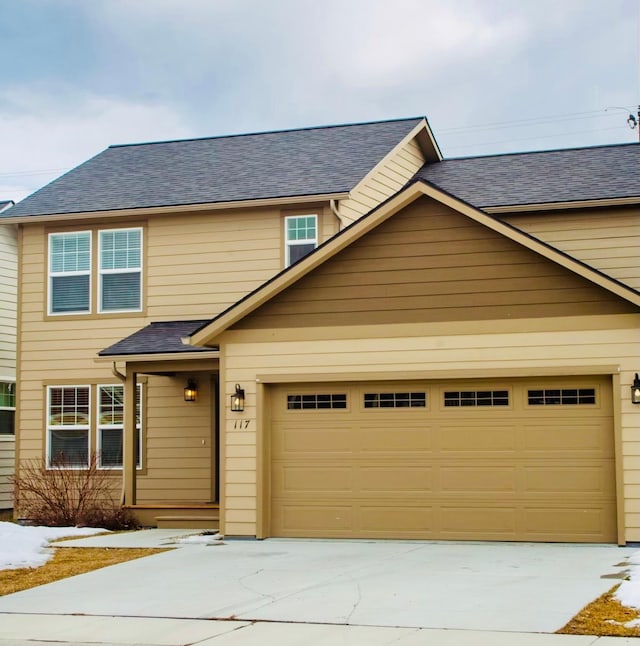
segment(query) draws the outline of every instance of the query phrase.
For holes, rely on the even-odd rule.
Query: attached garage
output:
[[[272,418],[270,426],[270,535],[282,537],[311,537],[606,542],[617,541],[613,414],[611,378],[576,376],[482,381],[334,383],[277,385],[270,388]]]

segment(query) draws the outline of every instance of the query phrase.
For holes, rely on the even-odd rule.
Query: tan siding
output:
[[[14,473],[15,453],[15,440],[14,436],[8,436],[0,435],[0,509],[9,509],[13,508],[13,485],[11,479]]]
[[[256,423],[255,386],[257,375],[264,383],[267,375],[315,375],[320,381],[324,375],[364,376],[383,372],[400,380],[421,372],[450,374],[458,370],[460,377],[471,372],[490,375],[494,371],[517,375],[528,369],[544,376],[545,371],[572,370],[566,366],[620,365],[621,392],[613,394],[620,400],[624,452],[628,456],[640,456],[640,442],[637,432],[640,421],[640,411],[629,402],[628,389],[637,367],[636,357],[640,355],[640,339],[637,332],[640,315],[635,326],[607,330],[569,329],[553,332],[535,330],[536,320],[513,322],[511,332],[477,334],[475,323],[459,324],[455,334],[442,333],[440,326],[425,324],[418,332],[415,326],[398,325],[385,329],[385,336],[377,336],[374,324],[362,329],[362,339],[339,339],[341,328],[325,329],[323,340],[314,340],[312,332],[306,340],[271,342],[270,330],[228,333],[225,340],[226,367],[224,387],[229,394],[237,382],[247,389],[247,408],[243,416],[253,429]],[[640,463],[624,458],[624,513],[628,541],[640,541],[640,527],[636,525],[632,511],[640,500],[640,485],[635,484],[640,473]],[[255,487],[252,491],[257,495],[254,474],[244,471],[227,473],[227,482],[242,482]],[[227,522],[225,532],[256,534],[256,526]],[[229,442],[234,438],[233,421],[227,412],[224,429]],[[251,340],[261,334],[262,342]],[[528,329],[527,333],[519,332],[519,328]],[[248,496],[246,487],[242,495]]]
[[[340,213],[350,221],[355,220],[377,206],[402,188],[415,174],[424,163],[424,155],[415,139],[404,144],[389,155],[368,175],[351,192],[349,199],[342,201],[339,206]]]
[[[640,211],[636,208],[610,208],[608,209],[587,209],[567,212],[557,211],[534,214],[510,215],[501,215],[500,218],[554,246],[636,289],[640,289],[640,263],[638,259],[638,250],[640,246]]]
[[[424,198],[411,205],[356,242],[236,325],[238,329],[258,327],[289,327],[432,321],[471,320],[487,320],[497,318],[520,318],[634,312],[635,308],[584,279],[434,201]]]
[[[0,379],[11,381],[15,380],[16,360],[16,332],[17,298],[17,228],[12,225],[0,225]]]

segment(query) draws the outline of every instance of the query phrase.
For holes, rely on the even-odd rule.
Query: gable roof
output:
[[[640,143],[478,157],[450,159],[437,163],[426,164],[414,178],[427,181],[447,192],[479,208],[601,200],[619,200],[627,198],[640,198]]]
[[[80,213],[283,198],[346,194],[405,137],[419,126],[428,129],[425,117],[397,120],[165,142],[112,146],[23,200],[3,215],[13,217]]]
[[[581,262],[534,237],[492,216],[424,181],[416,180],[383,204],[330,239],[307,256],[284,270],[204,325],[184,338],[183,342],[202,347],[210,342],[226,329],[249,314],[333,256],[392,216],[406,206],[422,196],[430,197],[559,265],[581,276],[640,308],[640,293]]]
[[[1,212],[13,205],[15,203],[11,200],[0,200],[0,212]]]

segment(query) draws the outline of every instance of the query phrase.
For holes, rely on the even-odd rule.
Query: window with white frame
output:
[[[317,226],[317,215],[298,215],[285,217],[285,242],[286,266],[293,264],[308,254],[316,248],[318,243]]]
[[[124,387],[120,385],[99,385],[98,390],[98,435],[97,439],[98,447],[98,465],[102,468],[123,468],[124,405]],[[141,468],[141,411],[142,385],[138,383],[137,388],[136,415],[136,467]]]
[[[89,463],[90,409],[90,385],[80,386],[48,386],[47,391],[47,466],[74,467],[80,468],[87,467]]]
[[[15,384],[11,382],[0,382],[0,435],[10,435],[15,433]]]
[[[99,232],[99,312],[135,311],[141,309],[142,229],[134,229],[104,230]]]
[[[49,234],[49,315],[87,314],[97,309],[99,313],[138,311],[142,310],[142,228],[137,228],[55,233]],[[92,275],[92,250],[96,244],[98,249],[97,277]],[[92,293],[97,293],[97,302],[92,297]]]
[[[54,314],[67,314],[88,313],[90,309],[91,247],[91,234],[88,230],[82,232],[49,234],[49,313]]]

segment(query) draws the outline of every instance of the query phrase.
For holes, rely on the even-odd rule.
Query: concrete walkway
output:
[[[568,644],[632,644],[628,639],[554,635],[581,607],[612,587],[625,571],[625,557],[638,550],[605,545],[372,541],[314,541],[310,540],[216,541],[210,545],[179,543],[187,530],[145,530],[140,532],[85,538],[63,543],[68,546],[118,547],[175,546],[179,549],[118,565],[0,598],[0,644],[21,644],[25,640],[75,643],[151,644],[165,646],[193,643],[221,646],[264,644],[319,646],[341,644],[374,646],[392,644],[399,646],[478,644],[504,645]]]

